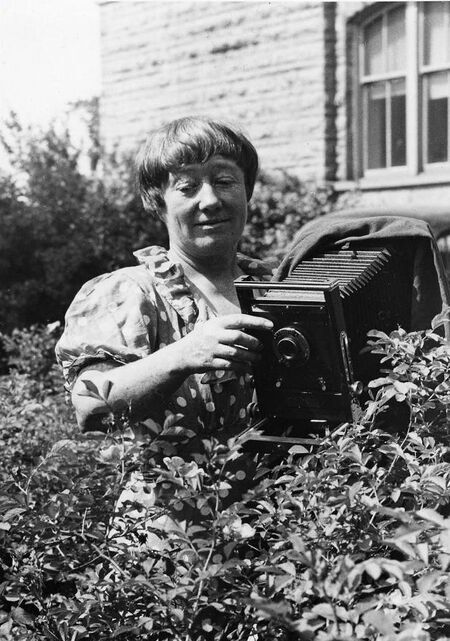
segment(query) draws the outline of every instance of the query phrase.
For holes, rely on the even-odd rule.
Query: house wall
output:
[[[151,2],[105,2],[101,5],[103,89],[100,104],[101,137],[106,146],[136,151],[148,133],[167,120],[187,114],[206,114],[240,124],[254,142],[260,154],[262,168],[285,169],[305,179],[333,181],[337,190],[361,205],[424,203],[439,202],[450,197],[449,179],[434,183],[413,179],[391,184],[387,182],[369,186],[358,179],[352,149],[358,119],[352,94],[355,75],[355,50],[351,19],[373,2],[264,1],[250,2],[167,2],[155,0]]]
[[[108,2],[101,5],[103,89],[100,104],[101,137],[108,148],[117,145],[123,149],[134,150],[140,145],[146,134],[167,120],[187,114],[205,114],[239,123],[249,135],[260,153],[261,164],[265,169],[281,168],[297,173],[303,178],[333,179],[336,172],[336,134],[334,106],[334,71],[325,76],[325,57],[334,65],[334,3],[265,1],[253,2]]]
[[[349,204],[357,204],[363,207],[381,206],[386,207],[433,205],[441,205],[446,202],[450,202],[450,176],[431,177],[423,175],[399,178],[394,176],[372,181],[372,184],[358,178],[358,170],[353,155],[353,145],[359,114],[355,112],[354,88],[357,71],[355,26],[351,21],[362,12],[376,3],[370,2],[340,0],[336,5],[336,132],[336,163],[337,167],[335,187]]]

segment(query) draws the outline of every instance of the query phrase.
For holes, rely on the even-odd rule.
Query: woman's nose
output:
[[[215,208],[221,203],[214,188],[210,183],[206,181],[202,183],[201,188],[199,192],[199,205],[200,209],[208,209]]]

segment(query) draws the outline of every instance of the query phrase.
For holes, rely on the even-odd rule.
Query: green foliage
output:
[[[26,376],[34,395],[39,394],[56,393],[62,389],[62,378],[61,373],[55,362],[55,345],[61,333],[61,327],[59,321],[47,326],[33,326],[23,329],[15,329],[9,334],[0,334],[0,339],[3,343],[8,369]]]
[[[450,346],[437,332],[448,317],[447,311],[430,331],[408,333],[398,330],[389,335],[372,332],[371,347],[383,361],[383,375],[371,385],[372,394],[360,423],[342,425],[317,438],[315,445],[296,446],[282,456],[258,455],[252,484],[237,500],[230,500],[244,460],[255,459],[245,435],[222,442],[215,436],[202,439],[177,425],[178,416],[169,416],[162,427],[150,421],[140,426],[112,423],[109,433],[85,437],[75,432],[61,436],[33,465],[9,466],[0,497],[2,551],[0,555],[0,638],[21,640],[136,639],[152,641],[284,640],[317,641],[432,641],[449,638],[450,574],[450,471],[447,411],[450,380]],[[406,429],[383,432],[376,421],[393,399],[409,406],[412,418]],[[91,387],[86,394],[107,397],[109,390]],[[56,433],[49,413],[46,431]],[[19,446],[18,440],[3,451]]]
[[[55,125],[44,131],[24,129],[14,117],[3,126],[1,140],[10,168],[9,172],[0,175],[0,271],[2,275],[0,286],[0,330],[5,331],[35,323],[46,323],[60,319],[77,291],[88,279],[106,271],[134,263],[132,251],[147,244],[165,244],[166,233],[161,223],[147,219],[134,189],[133,163],[129,158],[118,158],[113,154],[104,156],[101,163],[92,161],[99,153],[96,141],[91,140],[91,148],[83,152],[74,145],[67,130],[60,131]],[[90,169],[80,170],[85,160],[90,160]]]
[[[334,198],[331,186],[303,182],[297,177],[281,171],[274,173],[260,172],[249,208],[248,222],[241,243],[241,251],[256,258],[272,257],[281,259],[284,255],[286,248],[302,225],[316,217],[330,212],[333,206]]]
[[[7,478],[13,469],[20,470],[24,473],[33,468],[47,452],[54,442],[68,435],[72,436],[76,428],[72,411],[65,402],[62,375],[55,363],[54,350],[60,331],[58,324],[47,327],[34,327],[23,330],[14,330],[11,335],[0,335],[6,347],[8,374],[0,377],[0,446],[2,453],[1,479]]]

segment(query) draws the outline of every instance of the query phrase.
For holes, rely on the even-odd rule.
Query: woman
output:
[[[168,414],[183,414],[182,423],[192,429],[209,430],[224,426],[235,431],[248,425],[247,409],[252,397],[251,368],[259,360],[261,345],[251,332],[271,329],[271,322],[241,313],[234,284],[235,278],[245,273],[261,278],[271,276],[271,267],[238,255],[237,248],[247,217],[247,205],[253,190],[258,164],[256,150],[244,135],[221,123],[201,118],[181,118],[163,127],[150,138],[139,160],[139,186],[145,209],[163,220],[168,230],[170,249],[151,247],[134,252],[140,265],[100,276],[84,285],[67,312],[65,331],[57,346],[57,358],[62,365],[80,426],[85,430],[101,428],[103,417],[111,411],[126,408],[134,422],[152,420],[161,423]],[[100,390],[109,389],[108,401],[84,395],[91,382]]]

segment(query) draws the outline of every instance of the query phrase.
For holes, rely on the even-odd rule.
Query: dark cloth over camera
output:
[[[409,241],[414,244],[411,314],[411,330],[415,331],[429,328],[434,317],[442,311],[443,306],[450,304],[450,289],[436,241],[428,224],[424,221],[412,218],[390,216],[366,217],[357,218],[340,216],[336,214],[315,219],[303,226],[295,236],[287,254],[281,263],[274,277],[274,281],[282,281],[303,260],[324,251],[342,248],[347,244],[356,242],[361,245],[386,244],[397,241]],[[446,333],[448,338],[448,326]]]

